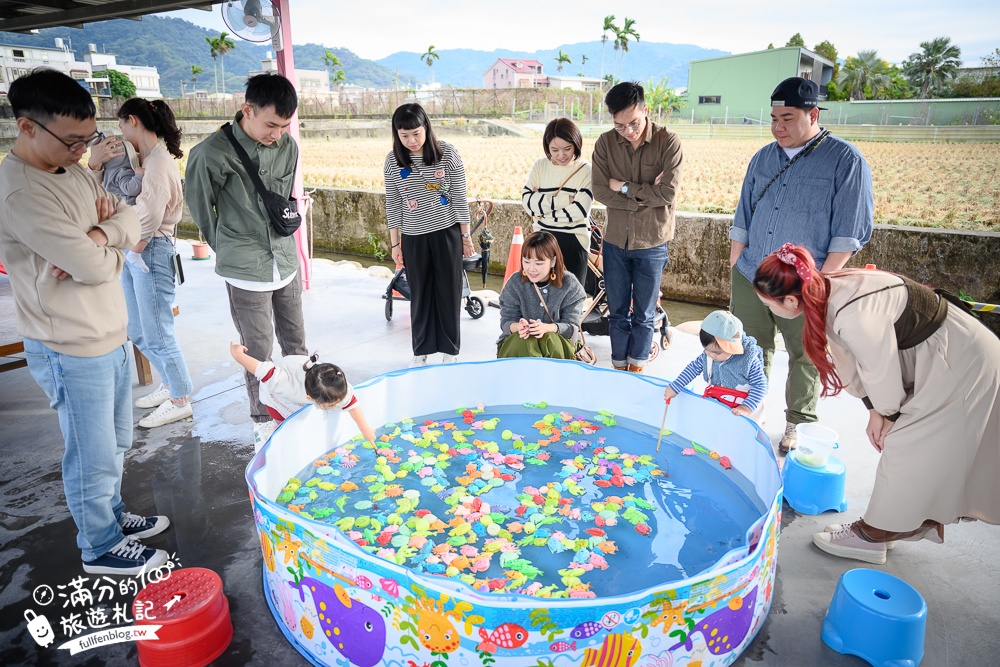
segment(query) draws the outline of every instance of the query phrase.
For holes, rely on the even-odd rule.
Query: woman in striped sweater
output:
[[[397,265],[404,265],[411,292],[411,334],[415,366],[427,365],[429,355],[441,352],[445,363],[455,362],[460,349],[460,316],[462,284],[462,257],[474,255],[470,231],[470,214],[466,193],[466,181],[463,163],[454,146],[436,139],[425,111],[419,104],[411,103],[398,107],[392,116],[393,150],[387,155],[384,165],[387,219],[393,258]]]
[[[585,284],[590,237],[589,215],[594,196],[591,191],[591,165],[581,158],[582,138],[579,129],[571,119],[559,118],[548,123],[543,135],[543,147],[546,157],[540,158],[533,164],[522,192],[522,205],[533,221],[533,231],[548,231],[554,235],[562,253],[567,271],[573,274],[581,284]]]

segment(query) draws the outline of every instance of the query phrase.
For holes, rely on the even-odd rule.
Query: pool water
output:
[[[377,447],[357,440],[339,445],[309,465],[286,485],[276,501],[304,516],[335,525],[363,549],[416,571],[458,578],[481,592],[510,592],[549,597],[613,597],[646,589],[650,583],[680,580],[712,569],[730,550],[745,546],[746,534],[763,510],[744,490],[751,487],[738,470],[723,468],[717,455],[676,434],[667,434],[656,453],[656,428],[606,413],[580,414],[580,410],[541,404],[472,407],[419,416],[377,429]]]

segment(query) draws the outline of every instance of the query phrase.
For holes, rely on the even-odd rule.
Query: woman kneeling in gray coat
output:
[[[519,276],[512,276],[505,285],[500,296],[502,333],[498,343],[498,358],[523,357],[536,357],[573,359],[576,345],[570,340],[579,329],[586,294],[577,277],[566,271],[559,245],[551,233],[543,231],[528,235],[522,247],[521,256],[522,270]]]

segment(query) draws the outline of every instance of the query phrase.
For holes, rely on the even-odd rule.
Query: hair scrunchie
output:
[[[810,269],[793,251],[794,245],[790,243],[786,243],[775,253],[780,261],[792,266],[803,283],[807,283],[811,280],[812,276]]]

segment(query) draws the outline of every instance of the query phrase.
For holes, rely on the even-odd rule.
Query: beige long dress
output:
[[[849,394],[859,397],[868,396],[879,414],[902,413],[885,440],[865,521],[873,527],[889,531],[908,531],[918,528],[926,518],[948,525],[963,517],[972,517],[994,524],[1000,524],[1000,340],[972,316],[949,304],[946,321],[929,339],[910,349],[899,351],[893,325],[907,303],[906,288],[897,287],[866,296],[849,304],[852,299],[902,282],[900,278],[885,272],[860,270],[831,275],[827,327],[829,346],[837,371]]]

